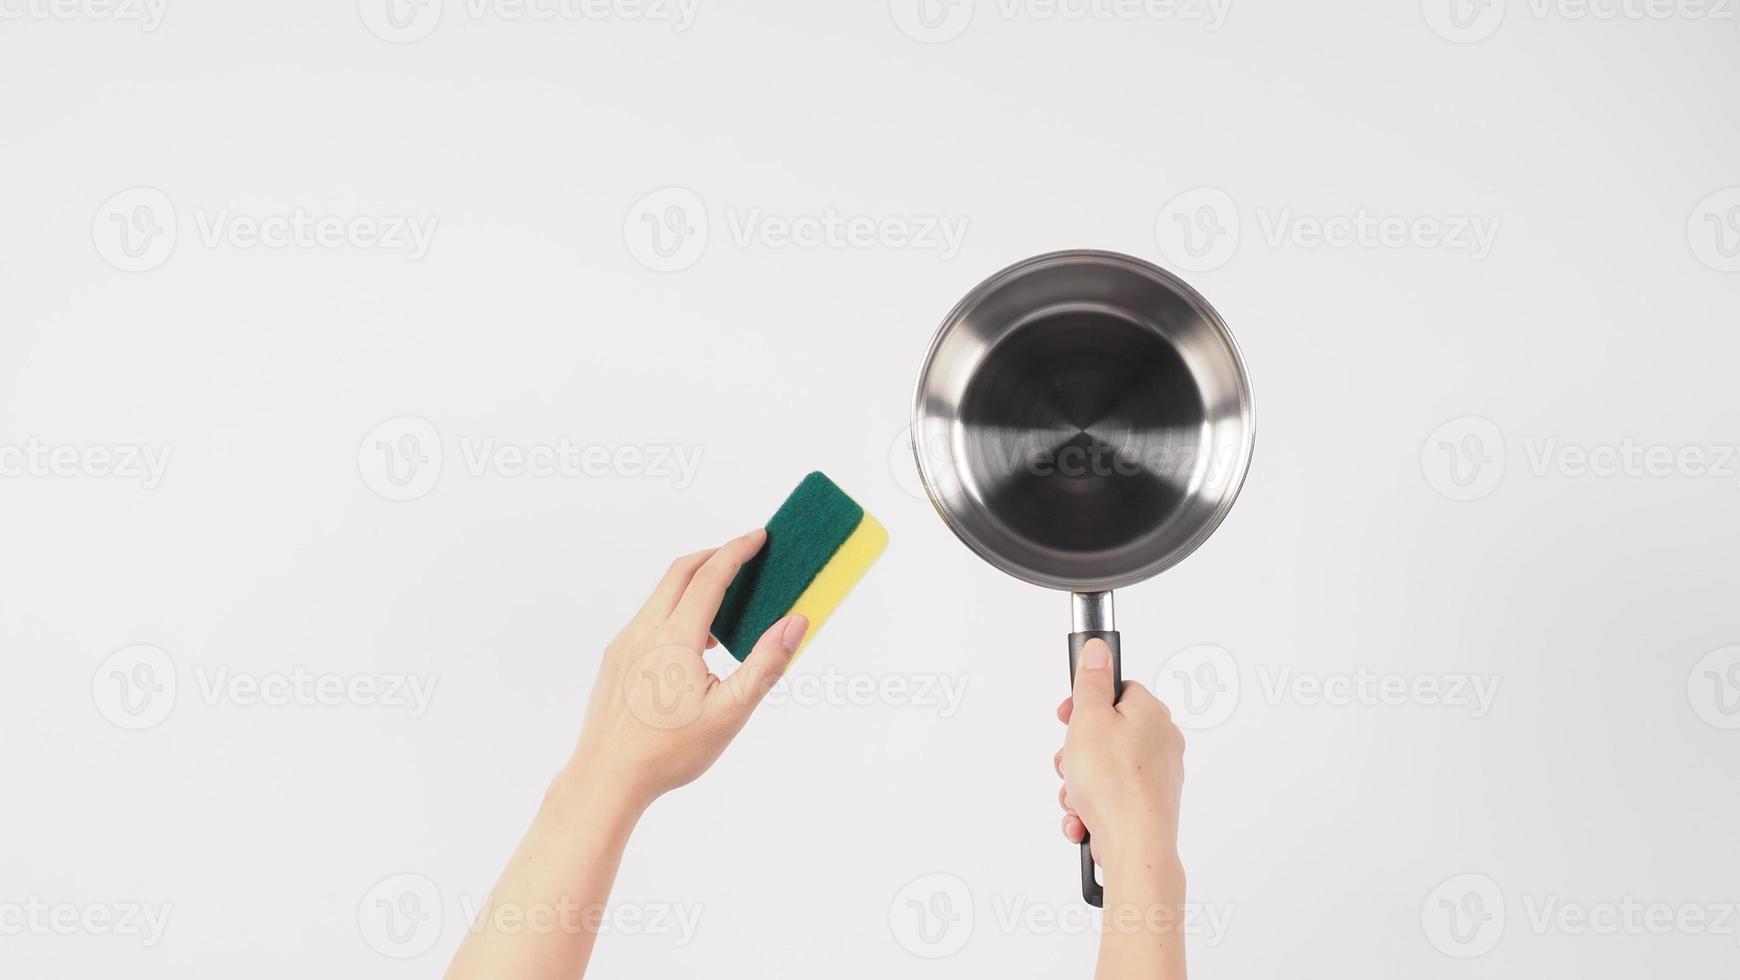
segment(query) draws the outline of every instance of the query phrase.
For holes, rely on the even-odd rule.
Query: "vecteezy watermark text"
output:
[[[112,936],[138,939],[141,947],[154,948],[163,938],[173,910],[172,903],[108,902],[51,902],[33,895],[21,901],[0,901],[0,937],[28,935],[37,936]]]
[[[422,718],[430,709],[439,679],[437,675],[402,672],[363,672],[317,671],[299,664],[283,671],[239,671],[228,665],[196,663],[190,668],[197,701],[207,707],[230,706],[242,708],[358,708],[402,711],[408,719]],[[100,715],[116,726],[131,731],[145,730],[163,722],[175,708],[183,687],[177,665],[165,650],[149,644],[136,644],[116,651],[104,659],[91,678],[91,698]]]
[[[693,484],[704,456],[703,446],[665,443],[588,443],[564,436],[548,442],[508,443],[491,436],[465,435],[455,440],[464,472],[470,478],[525,479],[601,479],[609,477],[666,481],[679,491]],[[381,423],[364,436],[357,448],[357,468],[366,486],[382,498],[397,502],[415,500],[430,493],[441,479],[447,454],[440,433],[430,421],[416,416],[400,416]]]
[[[1496,880],[1486,874],[1468,873],[1447,878],[1429,891],[1421,905],[1422,929],[1430,945],[1449,957],[1467,959],[1485,955],[1497,946],[1520,907],[1522,927],[1536,936],[1709,936],[1727,938],[1740,937],[1740,902],[1675,901],[1639,898],[1629,893],[1592,900],[1569,898],[1559,894],[1527,892],[1508,898]]]
[[[198,243],[207,249],[264,250],[354,250],[399,253],[416,262],[428,255],[439,223],[438,216],[383,213],[342,214],[318,212],[302,207],[261,213],[243,212],[227,206],[196,206],[189,210]],[[91,236],[98,255],[111,266],[123,272],[147,272],[166,264],[175,252],[184,226],[181,214],[167,193],[153,187],[134,187],[115,193],[99,206],[92,219]]]
[[[82,21],[138,24],[143,33],[155,32],[161,25],[168,7],[168,0],[0,0],[0,21],[54,21],[63,22]]]
[[[888,903],[889,928],[898,945],[918,958],[935,959],[951,956],[965,947],[983,921],[1002,935],[1085,936],[1104,934],[1143,934],[1193,937],[1207,947],[1219,946],[1229,933],[1236,909],[1235,905],[1195,902],[1182,904],[1119,905],[1102,911],[1080,902],[1057,903],[1003,892],[976,895],[965,879],[953,873],[939,872],[919,876],[901,888]]]
[[[147,491],[162,485],[174,447],[136,444],[88,445],[79,446],[45,443],[33,436],[22,443],[0,443],[0,478],[78,478],[136,480]]]
[[[1485,718],[1492,710],[1503,678],[1495,673],[1379,671],[1362,665],[1343,671],[1303,671],[1289,664],[1258,663],[1253,672],[1261,700],[1270,708],[1288,705],[1311,708],[1415,708],[1466,711],[1471,719]],[[1238,661],[1224,647],[1200,643],[1172,654],[1154,675],[1153,691],[1170,707],[1175,724],[1186,731],[1215,728],[1230,719],[1241,704],[1246,686]]]
[[[684,33],[694,25],[701,0],[456,0],[357,0],[358,12],[366,28],[379,39],[400,45],[423,40],[436,30],[448,9],[475,22],[488,21],[543,24],[617,21],[668,25],[673,33]]]
[[[1291,207],[1256,206],[1251,211],[1260,241],[1269,249],[1386,250],[1425,250],[1461,254],[1476,262],[1491,256],[1503,221],[1500,216],[1453,212],[1431,213],[1380,212],[1364,207],[1328,213],[1310,213]],[[1158,211],[1153,228],[1156,244],[1169,263],[1186,271],[1209,271],[1226,265],[1238,253],[1248,227],[1244,211],[1227,191],[1214,187],[1197,187],[1175,195]]]
[[[299,665],[287,671],[259,674],[235,671],[227,665],[212,667],[203,664],[192,667],[197,691],[202,702],[210,707],[226,703],[239,707],[332,707],[351,706],[402,709],[411,720],[422,717],[429,709],[439,680],[438,676],[406,673],[363,673],[315,672]]]
[[[1227,20],[1233,0],[889,0],[890,15],[900,31],[913,40],[929,44],[948,42],[962,35],[980,15],[1008,21],[1024,20],[1046,23],[1096,22],[1126,24],[1144,21],[1197,25],[1210,34],[1221,29]]]
[[[565,894],[549,901],[526,903],[504,901],[492,896],[481,901],[463,893],[455,898],[456,911],[471,935],[491,932],[504,935],[610,934],[653,938],[677,947],[688,946],[698,933],[704,910],[702,904],[656,901],[614,900],[608,904],[582,903]],[[440,888],[426,875],[408,872],[391,875],[375,883],[361,896],[356,911],[358,930],[366,945],[382,956],[395,959],[412,958],[430,950],[442,935],[449,911]]]
[[[1242,477],[1246,458],[1237,440],[1221,439],[1210,443],[1148,446],[1134,449],[1102,443],[1065,442],[1055,445],[987,442],[970,446],[974,469],[981,479],[993,481],[1014,476],[1034,478],[1098,476],[1148,480],[1156,477],[1214,493]],[[960,450],[949,432],[918,433],[909,426],[902,426],[889,444],[888,459],[891,476],[915,499],[924,500],[927,494],[914,465],[916,457],[936,479],[930,489],[938,498],[948,499],[966,490],[950,475],[962,471],[954,457]]]
[[[1740,5],[1733,0],[1529,0],[1519,3],[1514,0],[1421,0],[1422,15],[1432,31],[1446,40],[1461,44],[1475,43],[1491,37],[1501,28],[1511,11],[1536,22],[1557,21],[1569,23],[1592,22],[1719,22],[1740,23]]]
[[[704,910],[700,903],[643,902],[581,903],[568,896],[561,896],[554,901],[527,903],[504,902],[492,897],[480,903],[473,896],[460,895],[458,902],[463,917],[471,923],[470,932],[476,934],[487,931],[505,935],[598,934],[638,935],[669,938],[672,946],[681,948],[690,944],[697,933]]]
[[[1740,487],[1740,445],[1713,443],[1652,443],[1626,435],[1614,440],[1578,441],[1528,434],[1519,439],[1526,471],[1534,479],[1599,480],[1622,479],[1724,479]],[[1476,501],[1496,491],[1505,478],[1511,457],[1504,431],[1494,422],[1480,416],[1464,416],[1445,422],[1428,435],[1421,447],[1420,466],[1428,484],[1447,500]]]
[[[702,459],[702,447],[658,444],[638,445],[608,445],[579,443],[564,437],[552,443],[523,445],[500,443],[492,437],[461,436],[458,441],[467,472],[472,477],[496,476],[502,478],[596,478],[613,475],[640,478],[669,479],[677,489],[684,489],[692,483]]]
[[[651,191],[635,202],[624,216],[623,237],[631,257],[650,270],[669,273],[689,268],[702,259],[716,226],[723,226],[730,244],[739,249],[786,250],[894,250],[930,253],[947,262],[960,252],[970,224],[966,215],[914,213],[870,214],[845,212],[831,206],[812,212],[781,212],[758,206],[724,205],[715,217],[699,194],[690,188],[674,186]]]
[[[938,718],[950,719],[959,712],[970,681],[970,676],[923,673],[859,673],[842,671],[830,664],[818,673],[792,672],[784,675],[765,693],[764,704],[776,706],[875,707],[913,708],[934,711]]]

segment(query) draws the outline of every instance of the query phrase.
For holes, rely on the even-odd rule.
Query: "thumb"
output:
[[[756,707],[787,670],[810,625],[806,617],[794,613],[778,620],[762,635],[743,662],[713,693],[720,702],[717,710],[731,722],[734,728],[741,728]]]
[[[1102,640],[1096,638],[1088,641],[1083,647],[1078,658],[1073,691],[1074,714],[1078,715],[1086,711],[1094,712],[1110,710],[1116,700],[1116,696],[1111,667],[1111,653],[1108,645]]]

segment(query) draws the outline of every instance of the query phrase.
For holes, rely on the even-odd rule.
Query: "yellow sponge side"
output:
[[[794,658],[799,655],[820,630],[822,626],[885,549],[889,537],[885,528],[866,511],[858,527],[845,540],[794,603],[790,612],[804,615],[810,622],[809,628]]]

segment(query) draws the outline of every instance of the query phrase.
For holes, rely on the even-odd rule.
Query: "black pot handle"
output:
[[[1069,663],[1071,687],[1073,687],[1077,665],[1082,648],[1091,639],[1102,639],[1108,646],[1111,653],[1110,665],[1114,688],[1114,702],[1121,693],[1121,663],[1119,633],[1114,630],[1090,630],[1069,633]],[[1084,833],[1080,846],[1080,859],[1083,897],[1088,905],[1098,908],[1103,908],[1103,887],[1097,878],[1088,836]]]

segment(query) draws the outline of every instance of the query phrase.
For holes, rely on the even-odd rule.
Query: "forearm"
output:
[[[477,917],[448,972],[448,980],[559,980],[572,980],[583,976],[597,935],[599,923],[629,837],[644,807],[608,791],[585,773],[567,769],[555,779],[532,824]]]
[[[806,617],[789,613],[770,626],[742,659],[742,665],[723,682],[709,671],[702,654],[709,644],[709,630],[738,571],[767,541],[766,529],[758,528],[719,547],[675,560],[643,606],[604,650],[574,756],[554,781],[533,822],[461,946],[447,975],[450,980],[574,980],[584,975],[629,836],[650,801],[697,778],[719,757],[767,692],[770,682],[784,673],[809,627]]]
[[[1146,851],[1117,856],[1104,870],[1105,883],[1103,929],[1096,980],[1186,980],[1183,928],[1185,917],[1185,876],[1174,848],[1155,847]]]

